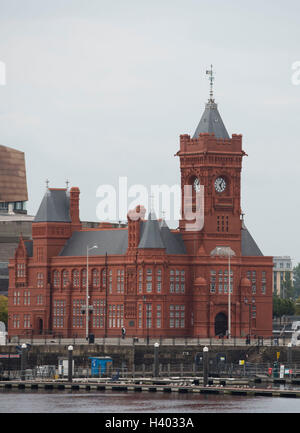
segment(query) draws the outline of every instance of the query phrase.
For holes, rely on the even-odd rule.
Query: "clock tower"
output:
[[[212,85],[214,77],[212,69],[206,73],[210,75],[211,87],[210,98],[206,104],[204,112],[193,137],[186,135],[180,135],[180,151],[176,154],[180,157],[182,204],[182,215],[179,225],[188,253],[192,255],[209,255],[216,245],[229,245],[235,252],[237,256],[241,256],[241,230],[242,226],[241,215],[241,180],[242,159],[245,153],[242,149],[242,136],[234,134],[230,137],[223,122],[214,99]]]

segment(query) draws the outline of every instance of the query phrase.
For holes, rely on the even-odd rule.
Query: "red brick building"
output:
[[[272,257],[264,257],[244,224],[241,209],[241,178],[242,160],[246,153],[242,149],[242,135],[233,135],[230,139],[215,102],[210,97],[194,136],[184,135],[180,136],[180,149],[177,154],[180,161],[182,198],[185,184],[193,186],[192,211],[195,207],[199,184],[204,186],[204,225],[194,231],[184,213],[176,230],[170,230],[165,221],[157,220],[152,211],[146,219],[140,208],[128,213],[128,227],[117,228],[104,223],[95,229],[82,228],[79,214],[79,188],[47,189],[32,226],[32,241],[21,239],[14,258],[10,260],[9,313],[8,331],[10,336],[60,335],[67,337],[92,334],[96,337],[120,336],[122,327],[126,327],[126,335],[140,337],[212,337],[229,334],[240,337],[248,335],[272,336]],[[230,247],[235,254],[229,258],[213,254],[220,247]],[[88,297],[89,315],[88,328],[86,320],[87,268],[88,272]],[[97,248],[90,248],[97,243]]]

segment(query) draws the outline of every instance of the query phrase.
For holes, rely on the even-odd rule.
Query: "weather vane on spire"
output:
[[[210,85],[210,101],[213,102],[214,102],[213,93],[213,83],[215,79],[213,69],[213,65],[211,65],[211,69],[206,71],[206,75],[209,75]]]

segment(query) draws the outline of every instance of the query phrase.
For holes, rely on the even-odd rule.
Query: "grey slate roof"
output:
[[[186,254],[186,250],[185,245],[182,238],[181,233],[172,233],[171,231],[165,222],[163,220],[160,226],[161,237],[164,244],[166,248],[166,254]]]
[[[241,237],[241,246],[242,256],[263,256],[262,252],[261,251],[253,238],[246,227],[244,223],[242,224]]]
[[[165,249],[166,247],[163,242],[161,236],[161,231],[159,226],[159,222],[158,222],[154,212],[149,212],[148,220],[141,223],[140,232],[140,242],[138,248],[141,249],[146,249],[150,248],[155,249]]]
[[[33,257],[33,241],[31,240],[26,240],[24,241],[28,257]]]
[[[200,133],[214,133],[216,138],[230,139],[229,135],[223,122],[217,107],[217,104],[210,100],[205,106],[205,110],[198,125],[193,138],[198,138]]]
[[[97,244],[99,248],[90,250],[89,255],[94,256],[102,256],[106,254],[111,255],[122,255],[126,254],[128,246],[128,230],[127,229],[117,229],[95,230],[74,232],[72,236],[66,243],[59,255],[62,256],[86,256],[87,246],[92,246]],[[140,241],[139,248],[161,248],[166,250],[166,254],[186,254],[185,246],[180,233],[172,233],[166,223],[161,224],[156,220],[150,219],[140,223]],[[151,214],[150,216],[152,219],[155,215]]]
[[[128,246],[128,229],[108,229],[106,230],[95,230],[74,232],[63,248],[59,255],[62,256],[86,256],[87,252],[87,246],[91,247],[96,244],[99,247],[89,251],[89,256],[101,256],[106,254],[111,255],[122,255],[126,253]]]
[[[70,215],[69,195],[66,189],[48,189],[45,194],[35,218],[33,222],[71,222]]]

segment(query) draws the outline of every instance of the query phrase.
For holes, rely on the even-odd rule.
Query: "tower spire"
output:
[[[206,75],[209,75],[210,87],[210,97],[209,102],[214,102],[213,91],[213,83],[215,79],[213,69],[213,65],[211,65],[211,69],[206,71]]]

